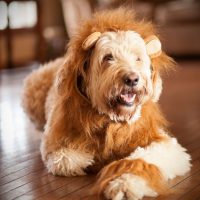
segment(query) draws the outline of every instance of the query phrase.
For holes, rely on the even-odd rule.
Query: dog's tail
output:
[[[24,87],[22,97],[22,105],[24,109],[24,110],[29,117],[34,123],[38,129],[43,129],[46,122],[45,109],[46,98],[55,78],[56,72],[63,62],[63,58],[59,58],[52,62],[50,62],[46,64],[39,69],[33,72],[25,79],[24,83]]]

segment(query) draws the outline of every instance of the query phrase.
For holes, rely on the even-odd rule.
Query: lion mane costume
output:
[[[23,106],[25,111],[38,128],[45,128],[42,136],[41,149],[42,158],[48,170],[55,175],[68,176],[77,176],[84,175],[89,172],[96,172],[100,170],[96,186],[96,190],[108,199],[140,199],[146,196],[154,197],[165,192],[164,185],[168,180],[185,174],[190,168],[190,157],[174,137],[168,134],[167,127],[167,122],[161,112],[157,102],[162,90],[161,73],[175,66],[173,60],[162,51],[161,44],[152,24],[142,21],[137,21],[132,10],[121,8],[120,9],[101,12],[95,14],[92,19],[82,24],[76,34],[69,42],[67,52],[65,56],[43,66],[29,75],[25,81],[23,97]]]

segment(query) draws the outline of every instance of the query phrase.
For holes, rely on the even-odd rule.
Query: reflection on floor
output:
[[[24,114],[20,105],[20,96],[24,77],[38,66],[33,66],[26,69],[16,69],[11,72],[7,71],[1,72],[0,105],[0,195],[0,199],[4,200],[9,199],[46,199],[50,200],[61,199],[96,199],[96,197],[88,196],[90,187],[94,180],[94,176],[68,178],[64,177],[56,177],[48,174],[41,160],[39,150],[40,137],[41,133],[38,132]],[[193,159],[193,165],[191,173],[184,177],[178,178],[170,183],[171,189],[177,189],[174,194],[169,195],[165,197],[158,197],[157,200],[196,200],[200,199],[200,61],[188,62],[179,62],[180,68],[172,75],[165,77],[164,91],[160,103],[164,112],[171,123],[171,129],[174,134],[179,140],[181,144],[187,147]]]

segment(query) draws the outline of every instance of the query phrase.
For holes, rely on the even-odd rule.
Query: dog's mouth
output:
[[[132,107],[136,102],[138,98],[138,92],[134,90],[124,89],[122,91],[113,97],[110,101],[110,103],[109,103],[112,108],[119,106]]]
[[[133,105],[135,101],[136,96],[136,92],[127,90],[123,90],[120,95],[117,96],[117,103],[122,105],[125,106],[129,106],[127,107],[133,106]]]

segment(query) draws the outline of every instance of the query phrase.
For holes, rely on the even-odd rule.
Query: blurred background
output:
[[[164,50],[171,55],[180,58],[200,58],[200,0],[29,0],[0,0],[0,70],[13,68],[22,67],[34,62],[41,63],[48,61],[64,54],[66,45],[70,37],[74,34],[82,19],[90,18],[92,13],[97,10],[119,7],[121,5],[127,5],[132,8],[137,12],[137,16],[142,19],[144,18],[154,22],[158,27],[162,39]]]

